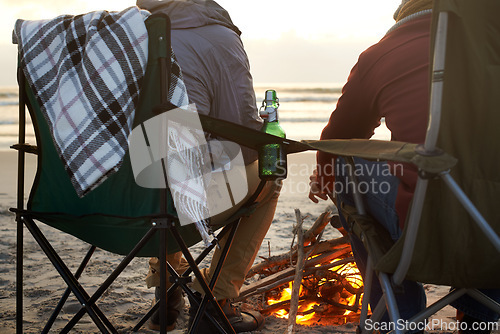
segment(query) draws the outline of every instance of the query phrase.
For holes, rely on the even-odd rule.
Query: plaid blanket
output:
[[[128,146],[136,105],[138,100],[141,80],[144,76],[147,59],[148,40],[144,20],[149,13],[142,12],[135,6],[120,12],[97,12],[76,16],[62,16],[47,21],[17,21],[14,32],[14,39],[18,41],[21,58],[21,63],[28,81],[34,90],[43,113],[50,127],[54,142],[78,195],[82,197],[101,183],[111,174],[119,169]],[[157,161],[165,159],[170,189],[182,224],[195,223],[205,242],[211,241],[213,235],[208,225],[208,208],[202,168],[207,155],[203,150],[206,144],[203,132],[199,129],[191,129],[174,122],[167,124],[158,121],[162,114],[147,122],[161,127],[149,135],[150,139],[156,139],[160,146],[168,147],[168,155],[158,152]],[[171,77],[167,95],[170,105],[196,113],[196,108],[188,108],[189,101],[181,70],[173,52],[171,52]],[[131,143],[130,153],[134,169],[134,153]]]
[[[127,139],[132,126],[136,104],[138,100],[141,80],[144,76],[147,59],[148,36],[144,22],[149,13],[135,7],[131,7],[121,12],[98,11],[76,16],[64,15],[50,20],[28,21],[18,20],[15,25],[13,42],[19,44],[21,64],[28,82],[34,91],[41,109],[49,125],[55,145],[69,175],[78,195],[82,197],[101,183],[111,174],[119,169],[128,146]]]

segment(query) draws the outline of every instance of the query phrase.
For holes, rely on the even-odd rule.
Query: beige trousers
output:
[[[239,294],[240,289],[244,282],[246,275],[252,266],[262,242],[273,220],[281,186],[280,182],[268,181],[257,199],[258,204],[255,210],[250,216],[242,218],[235,235],[231,248],[225,261],[213,292],[217,300],[236,298]],[[260,181],[258,174],[257,162],[247,166],[246,170],[249,193],[246,198],[236,206],[212,218],[213,223],[223,222],[238,210],[241,206],[255,191]],[[205,280],[209,282],[215,270],[223,248],[226,242],[227,236],[220,240],[221,249],[215,248],[210,267],[201,270]],[[159,260],[153,257],[150,261],[150,271],[146,280],[148,286],[159,286]],[[167,255],[167,260],[177,272],[182,273],[187,267],[187,263],[179,252]],[[193,284],[193,288],[203,294],[201,286],[196,279]]]

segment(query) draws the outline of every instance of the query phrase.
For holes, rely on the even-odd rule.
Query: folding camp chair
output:
[[[435,0],[433,12],[433,59],[430,114],[430,121],[424,146],[406,145],[409,150],[417,153],[412,159],[419,170],[419,177],[403,235],[394,245],[388,232],[367,213],[359,182],[353,189],[355,208],[346,206],[342,208],[352,232],[362,241],[368,253],[368,268],[364,278],[365,288],[359,332],[367,332],[375,327],[367,325],[370,285],[374,274],[380,282],[384,295],[377,306],[372,305],[371,324],[378,323],[387,310],[393,329],[396,333],[403,333],[426,320],[432,314],[466,294],[495,312],[500,314],[500,305],[477,289],[500,288],[500,216],[496,203],[500,194],[497,152],[500,141],[498,134],[498,62],[500,51],[500,25],[496,14],[500,9],[498,1],[462,1]],[[450,293],[410,319],[405,327],[395,300],[395,292],[405,279],[420,282],[454,287]],[[350,155],[363,158],[396,161],[405,153],[391,150],[392,141],[372,149],[371,153],[358,151]],[[355,162],[348,154],[338,154],[345,156],[350,168],[349,184],[356,184]],[[420,159],[437,158],[430,164],[421,164]],[[458,159],[455,166],[454,157]]]
[[[18,70],[19,92],[19,143],[11,147],[18,150],[19,163],[17,207],[10,210],[16,213],[17,227],[17,332],[23,334],[23,251],[24,225],[28,229],[69,287],[42,331],[49,331],[70,293],[74,294],[82,307],[61,332],[68,332],[86,312],[102,333],[118,332],[97,305],[98,300],[134,257],[159,257],[161,266],[160,296],[167,296],[166,274],[168,269],[173,283],[167,294],[180,286],[190,296],[194,293],[185,285],[190,282],[190,273],[195,275],[206,293],[192,327],[194,331],[208,304],[212,305],[221,321],[207,315],[221,333],[235,333],[211,292],[214,286],[240,220],[254,209],[256,197],[262,189],[264,182],[259,185],[256,191],[235,214],[224,223],[213,227],[214,231],[223,228],[218,237],[229,234],[216,271],[210,282],[205,281],[197,266],[217,243],[213,242],[195,260],[187,248],[202,240],[194,225],[181,226],[168,189],[153,189],[140,187],[135,182],[128,151],[121,167],[94,190],[81,198],[77,196],[52,140],[46,120],[40,109],[35,92],[27,82],[22,66]],[[149,39],[148,61],[134,122],[136,126],[168,109],[167,89],[170,78],[170,21],[165,15],[152,15],[145,21]],[[35,220],[77,237],[91,245],[90,249],[75,274],[71,272],[37,226]],[[97,247],[121,255],[126,255],[117,267],[91,297],[80,284],[78,280]],[[38,154],[38,166],[36,175],[26,207],[24,203],[24,165],[26,153]],[[190,265],[189,271],[179,274],[166,263],[166,254],[180,250]],[[28,106],[35,130],[37,146],[25,144],[26,106]],[[166,299],[162,297],[133,330],[137,330],[159,306],[161,314],[165,314]],[[166,317],[160,317],[161,332],[166,333]]]

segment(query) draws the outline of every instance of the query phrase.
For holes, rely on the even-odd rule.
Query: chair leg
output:
[[[486,306],[492,310],[500,314],[500,304],[487,296],[483,293],[480,291],[476,289],[467,289],[467,294],[468,294],[479,302]]]
[[[23,334],[23,255],[24,227],[23,222],[19,214],[16,215],[17,227],[16,274],[16,334]],[[19,101],[18,105],[19,111],[19,121],[18,144],[25,144],[26,121],[26,94],[25,89],[26,79],[21,68],[18,67],[17,71],[19,94]],[[18,157],[17,200],[17,209],[24,209],[25,164],[25,152],[22,150],[18,150]]]
[[[156,232],[157,230],[152,227],[134,247],[130,252],[120,263],[105,281],[101,285],[95,292],[89,300],[89,304],[94,305],[95,303],[120,274],[128,265],[137,254],[152,237]],[[82,308],[66,326],[61,333],[67,333],[81,318],[86,312],[86,308]]]
[[[22,221],[19,216],[17,219],[17,234],[16,267],[16,334],[23,334],[23,256],[23,235],[24,231],[23,228],[24,226]]]
[[[366,270],[366,276],[364,280],[364,289],[362,305],[361,311],[360,322],[359,327],[361,331],[363,331],[365,327],[365,322],[368,318],[368,308],[369,300],[371,293],[373,273],[372,262],[370,258],[368,258],[368,260]]]
[[[167,228],[160,229],[160,254],[159,258],[160,262],[160,296],[159,305],[160,315],[163,315],[167,313],[167,282],[166,284],[167,276],[166,270],[167,252]],[[165,316],[160,316],[160,334],[167,334],[167,320]]]
[[[71,288],[67,288],[64,293],[54,311],[42,331],[42,334],[48,333],[65,303],[71,292]],[[78,280],[83,272],[93,254],[96,249],[96,246],[91,246],[90,248],[76,272],[75,271],[74,277]]]
[[[466,293],[467,289],[455,289],[442,298],[437,301],[408,320],[408,322],[412,323],[416,323],[421,322],[427,319],[434,314],[455,300],[459,298]]]
[[[120,263],[117,267],[96,291],[91,297],[86,292],[55,251],[34,222],[31,218],[20,216],[21,219],[61,276],[82,305],[81,309],[63,329],[61,333],[68,333],[86,312],[87,312],[102,333],[117,333],[117,331],[102,312],[100,310],[95,303],[124,269],[127,267],[130,262],[151,238],[155,234],[156,229],[151,228],[133,249]]]
[[[107,325],[111,325],[107,319],[91,301],[90,303],[89,296],[74,277],[47,240],[33,221],[29,218],[25,217],[21,217],[21,218],[28,229],[47,256],[66,283],[71,289],[80,303],[83,305],[84,309],[89,315],[102,333],[109,333],[103,322]]]
[[[230,329],[230,333],[235,333],[232,327],[220,306],[216,301],[211,290],[197,266],[194,260],[182,238],[176,228],[172,225],[171,231],[173,236],[177,242],[185,258],[189,264],[193,271],[193,273],[198,280],[205,294],[205,298],[207,295],[209,298],[209,302],[211,302],[215,310],[225,326]],[[217,324],[216,325],[223,334],[227,332]],[[197,313],[195,320],[196,321],[201,315]],[[194,322],[192,327],[196,327]],[[192,331],[190,329],[190,334]]]
[[[390,320],[396,325],[400,317],[399,310],[397,305],[396,300],[391,284],[390,280],[387,274],[383,272],[379,273],[379,278],[380,282],[385,298],[387,310],[389,314]],[[399,326],[395,326],[395,330],[393,331],[397,334],[401,334],[405,332],[397,327]]]
[[[186,286],[185,280],[189,278],[189,276],[192,272],[192,268],[190,267],[185,270],[185,272],[179,275],[167,262],[167,268],[169,272],[171,279],[173,282],[172,286],[167,290],[170,291],[176,289],[174,288],[181,287],[190,297],[192,301],[195,298],[193,292]],[[153,314],[159,307],[159,300],[151,308],[135,326],[132,330],[132,332],[136,332],[150,319]],[[196,257],[195,262],[197,267],[209,254],[217,244],[214,239],[211,245],[207,247]],[[230,225],[226,225],[219,233],[216,238],[219,240],[226,234],[230,231]],[[168,297],[168,292],[167,293],[167,299]]]
[[[232,224],[231,230],[222,252],[220,258],[213,275],[208,286],[211,292],[213,290],[220,274],[220,272],[224,263],[231,246],[234,236],[239,225],[239,220]],[[215,300],[214,296],[206,294],[205,295],[200,305],[190,330],[194,332],[196,331],[198,324],[202,317],[205,312],[207,306],[210,299]]]

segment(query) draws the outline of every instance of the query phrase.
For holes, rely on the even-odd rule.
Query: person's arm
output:
[[[320,139],[347,139],[358,138],[367,139],[372,136],[376,127],[380,125],[380,116],[375,107],[375,93],[376,89],[372,88],[378,84],[372,80],[367,79],[359,65],[359,61],[352,69],[347,82],[342,89],[342,94],[337,103],[337,105],[321,135]],[[317,158],[317,168],[315,172],[311,177],[309,198],[314,202],[318,202],[317,198],[326,199],[334,193],[334,176],[335,156],[318,151]]]
[[[214,54],[217,59],[218,72],[214,84],[213,109],[212,111],[216,117],[224,119],[255,129],[260,129],[262,122],[258,114],[252,76],[251,76],[248,58],[241,41],[239,37],[231,31],[228,37],[224,41],[223,45],[219,45],[214,51]]]
[[[223,44],[214,49],[214,54],[218,60],[217,65],[219,69],[213,77],[214,83],[214,87],[211,114],[212,116],[232,122],[257,130],[262,127],[262,121],[258,114],[252,78],[248,59],[242,43],[238,36],[234,32],[230,31],[224,40]],[[245,146],[240,145],[246,166],[257,159],[257,152]]]

